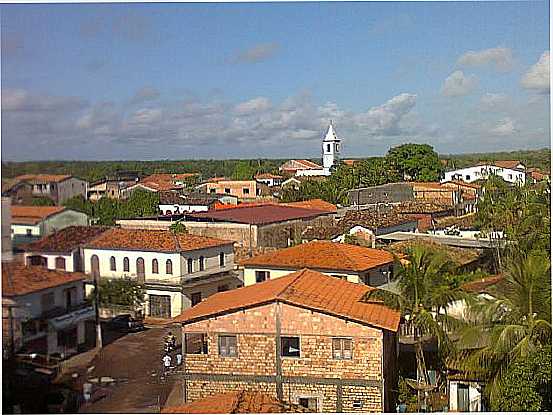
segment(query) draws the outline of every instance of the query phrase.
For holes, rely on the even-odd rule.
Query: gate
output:
[[[152,295],[148,295],[149,299],[149,316],[157,318],[171,318],[171,300],[170,296],[158,295]]]

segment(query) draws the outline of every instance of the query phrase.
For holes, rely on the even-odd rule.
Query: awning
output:
[[[66,328],[72,326],[81,321],[90,319],[94,318],[95,314],[93,305],[79,310],[77,310],[59,317],[53,318],[49,320],[49,324],[56,330],[61,330]]]

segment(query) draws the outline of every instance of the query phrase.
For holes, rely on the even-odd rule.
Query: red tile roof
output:
[[[334,213],[338,212],[337,211],[337,207],[333,204],[325,201],[321,199],[313,199],[309,200],[296,202],[286,203],[282,204],[284,205],[294,207],[298,207],[303,208],[312,209]]]
[[[225,314],[267,303],[278,301],[305,308],[368,325],[391,331],[397,331],[399,325],[400,313],[391,309],[380,302],[368,302],[363,300],[367,293],[376,289],[365,285],[352,283],[314,271],[307,269],[302,269],[286,276],[230,291],[215,294],[193,307],[188,309],[174,319],[175,322],[188,323],[209,318],[218,315]]]
[[[455,180],[450,180],[452,181],[447,181],[441,184],[446,185],[452,185],[452,184],[456,185],[460,187],[466,187],[476,189],[480,189],[482,186],[479,184],[475,183],[471,183]]]
[[[84,245],[85,248],[100,249],[129,250],[138,250],[156,252],[177,252],[190,251],[232,244],[235,242],[225,240],[193,235],[186,233],[180,233],[174,234],[170,231],[166,230],[153,230],[121,228],[111,228],[96,238]]]
[[[490,277],[478,279],[464,284],[460,287],[466,291],[474,293],[482,293],[487,292],[487,289],[494,286],[500,282],[505,278],[501,274]]]
[[[211,221],[218,221],[239,223],[260,225],[281,222],[298,219],[306,219],[328,214],[328,212],[317,210],[285,206],[278,204],[260,204],[253,206],[250,205],[227,209],[219,209],[208,212],[194,213],[186,216],[195,219],[201,219]]]
[[[2,262],[2,297],[8,297],[19,296],[73,282],[85,279],[85,275],[81,273],[74,273],[52,270],[39,266],[27,266],[19,262],[7,262]]]
[[[21,175],[14,178],[20,181],[26,181],[30,183],[37,184],[44,184],[54,182],[59,182],[63,181],[72,177],[71,175],[64,175],[42,174],[24,174],[26,175]]]
[[[29,224],[33,225],[38,223],[53,215],[61,212],[65,210],[66,208],[62,206],[30,206],[12,205],[11,208],[12,223],[21,224]]]
[[[361,272],[380,266],[394,262],[393,255],[386,251],[354,245],[324,241],[313,241],[311,242],[280,250],[248,259],[242,262],[241,265],[300,269],[305,268]]]
[[[518,160],[498,160],[491,163],[494,165],[498,167],[506,168],[511,169],[515,169],[519,164],[523,164]]]
[[[215,414],[222,413],[230,414],[239,413],[272,413],[295,412],[290,405],[279,401],[275,398],[258,391],[234,391],[232,392],[217,394],[180,406],[164,408],[161,413],[193,413],[198,414],[211,413]]]
[[[271,174],[272,173],[263,173],[255,176],[255,179],[282,179],[283,177],[283,176]]]
[[[106,227],[100,226],[70,226],[57,231],[37,241],[22,246],[21,248],[27,252],[45,252],[68,253],[97,237],[110,228]]]

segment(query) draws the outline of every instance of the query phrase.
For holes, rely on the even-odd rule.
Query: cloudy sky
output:
[[[320,157],[320,142],[329,119],[333,119],[346,156],[360,157],[384,154],[390,146],[406,142],[431,143],[441,154],[549,147],[549,6],[547,1],[522,2],[394,3],[153,4],[1,5],[1,132],[3,160],[83,159],[153,159],[287,157]]]

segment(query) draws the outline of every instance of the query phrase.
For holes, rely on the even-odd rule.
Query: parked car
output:
[[[115,317],[108,321],[107,326],[113,329],[129,332],[134,332],[141,331],[145,329],[144,325],[142,321],[133,317],[129,314],[123,314]]]

